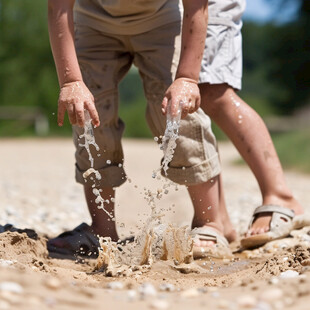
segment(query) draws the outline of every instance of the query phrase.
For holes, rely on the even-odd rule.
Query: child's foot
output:
[[[270,223],[272,215],[272,213],[268,212],[270,213],[262,213],[258,215],[257,216],[254,221],[251,227],[248,231],[247,233],[247,237],[251,236],[256,235],[262,234],[269,231],[270,229]],[[299,215],[304,213],[304,211],[302,207],[295,198],[291,198],[287,200],[276,199],[272,199],[267,202],[264,203],[264,205],[276,205],[284,207],[293,210],[295,213],[295,215]]]
[[[232,258],[232,253],[228,241],[225,237],[222,232],[215,228],[215,223],[207,223],[209,224],[192,230],[192,234],[194,242],[193,247],[193,258],[198,259],[207,257],[222,258]]]
[[[236,240],[237,239],[237,235],[235,230],[230,222],[225,225],[219,225],[213,222],[210,222],[202,226],[196,227],[193,222],[192,228],[199,228],[204,227],[216,231],[214,232],[222,236],[227,239],[228,242],[230,243]],[[197,238],[194,241],[194,245],[198,247],[211,247],[215,245],[217,243],[213,240],[205,240]]]

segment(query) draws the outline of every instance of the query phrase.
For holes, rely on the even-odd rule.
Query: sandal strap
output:
[[[291,226],[292,220],[294,218],[295,214],[296,213],[292,210],[281,206],[275,205],[270,205],[264,205],[257,207],[254,211],[250,222],[248,228],[249,229],[251,228],[258,214],[263,213],[272,213],[271,221],[270,222],[269,226],[271,231],[274,229],[279,229],[279,226],[282,226],[281,230],[289,230]],[[283,221],[284,218],[286,222]]]
[[[191,233],[193,237],[197,236],[199,239],[207,241],[214,241],[219,245],[226,246],[224,247],[229,246],[229,244],[226,238],[218,233],[213,229],[206,227],[201,227],[197,228],[194,228]]]
[[[281,206],[275,205],[264,205],[256,208],[253,214],[254,216],[261,213],[279,213],[287,216],[291,218],[291,219],[295,216],[295,212],[292,210]]]

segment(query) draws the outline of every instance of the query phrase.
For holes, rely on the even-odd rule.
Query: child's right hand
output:
[[[63,125],[65,112],[67,111],[70,122],[73,125],[77,125],[83,128],[85,121],[84,110],[88,110],[94,126],[97,127],[100,125],[100,121],[95,105],[93,96],[89,90],[86,86],[83,81],[74,81],[76,82],[65,83],[61,88],[58,103],[58,125],[61,126]]]

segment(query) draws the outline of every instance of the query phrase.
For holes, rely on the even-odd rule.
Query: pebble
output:
[[[171,292],[175,291],[175,286],[172,284],[168,283],[164,283],[160,285],[159,289],[162,291],[167,291]]]
[[[237,298],[237,303],[239,307],[252,309],[255,305],[256,305],[257,301],[255,297],[250,295],[243,295]]]
[[[200,293],[196,288],[193,288],[186,290],[181,293],[181,296],[187,298],[192,298],[196,297],[200,295]]]
[[[150,283],[144,283],[138,288],[139,294],[140,292],[141,297],[153,297],[157,295],[157,292],[154,286]]]
[[[108,282],[107,287],[108,289],[117,290],[122,290],[124,288],[124,284],[122,282],[114,281],[109,283]]]
[[[279,288],[271,288],[273,289],[269,289],[263,292],[262,293],[260,297],[261,300],[266,302],[270,302],[278,300],[282,298],[283,298],[283,291]]]
[[[151,305],[151,308],[156,309],[168,309],[169,307],[169,303],[167,301],[158,299],[159,300],[155,300],[151,303],[150,307]]]
[[[272,277],[269,281],[269,283],[275,285],[279,283],[279,279],[276,277]]]
[[[128,290],[127,295],[129,301],[133,301],[137,299],[137,292],[134,290]]]
[[[44,283],[44,285],[48,288],[55,290],[59,289],[61,287],[61,283],[60,280],[54,277],[50,277],[52,278],[48,278]]]
[[[288,270],[286,271],[281,273],[279,277],[285,279],[291,278],[295,278],[299,276],[299,273],[296,271],[292,270]]]
[[[9,267],[13,265],[16,261],[15,261],[0,259],[0,266],[3,267]]]
[[[15,282],[1,282],[0,285],[0,291],[4,291],[13,293],[18,294],[22,294],[24,291],[23,287],[19,284]]]

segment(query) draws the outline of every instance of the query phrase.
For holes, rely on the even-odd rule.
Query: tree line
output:
[[[248,103],[259,109],[265,109],[264,113],[290,114],[304,105],[309,105],[310,45],[310,1],[299,0],[300,5],[297,19],[289,23],[278,25],[271,23],[261,25],[250,22],[245,22],[243,30],[243,41],[244,73],[242,95],[248,99]],[[60,134],[71,129],[68,123],[66,129],[58,130],[56,123],[57,101],[59,88],[49,43],[47,27],[47,1],[37,0],[0,0],[0,113],[2,107],[10,106],[37,107],[47,115],[51,125],[52,133]],[[139,130],[144,130],[144,101],[142,87],[132,87],[138,80],[138,73],[133,71],[120,86],[122,105],[121,112],[128,123],[135,123],[137,130],[127,135],[135,136],[139,135]],[[5,128],[10,125],[4,121],[0,121],[0,134],[10,134]],[[274,0],[280,8],[288,0]],[[138,89],[134,93],[132,89]]]

